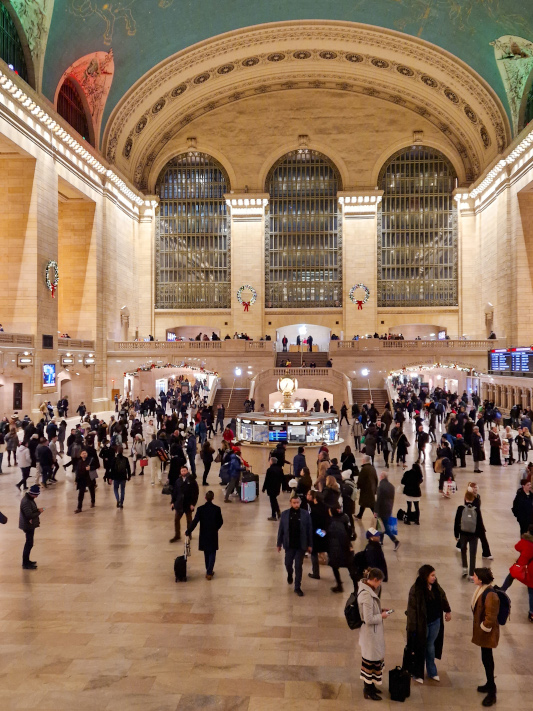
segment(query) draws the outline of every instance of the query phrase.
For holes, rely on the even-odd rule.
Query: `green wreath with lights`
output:
[[[55,292],[57,289],[59,281],[59,276],[58,265],[56,261],[50,260],[47,264],[45,270],[45,275],[46,285],[48,289],[52,294],[52,298],[55,298]],[[54,274],[53,280],[50,279],[50,272],[53,268]]]
[[[240,287],[237,292],[237,301],[244,306],[244,312],[249,312],[249,307],[255,303],[257,299],[257,293],[255,289],[250,285],[247,284]],[[251,292],[251,297],[249,301],[243,301],[243,293],[246,291]]]
[[[349,297],[352,302],[357,304],[358,310],[362,310],[363,305],[367,303],[370,297],[370,291],[366,285],[362,283],[357,283],[351,288],[349,293]],[[362,289],[365,294],[364,298],[359,300],[355,298],[355,293],[357,289]]]

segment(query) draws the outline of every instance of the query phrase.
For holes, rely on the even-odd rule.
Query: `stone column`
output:
[[[137,271],[137,289],[142,296],[139,300],[137,323],[129,323],[129,340],[133,339],[136,333],[143,334],[154,334],[155,329],[155,221],[156,210],[159,202],[158,196],[148,196],[144,205],[140,209],[138,237],[136,243],[136,262],[139,267]]]
[[[255,340],[265,335],[265,253],[264,246],[265,224],[265,212],[269,197],[266,193],[230,193],[225,195],[230,212],[231,224],[231,336],[235,331],[246,333]],[[252,292],[243,290],[241,299],[249,303],[248,310],[238,301],[237,294],[240,288],[247,285],[255,289],[255,303],[251,303]]]
[[[384,191],[375,190],[339,191],[338,198],[342,215],[343,273],[343,327],[345,340],[351,340],[355,334],[362,335],[379,331],[377,299],[377,210]],[[354,285],[362,282],[370,291],[369,301],[360,308],[350,300],[350,291]],[[354,294],[355,299],[360,300],[364,299],[364,290],[358,289]]]

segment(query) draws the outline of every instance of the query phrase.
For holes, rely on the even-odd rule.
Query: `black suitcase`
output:
[[[391,700],[395,701],[404,702],[410,695],[410,673],[398,666],[396,668],[389,671],[389,691]]]
[[[175,559],[174,566],[175,582],[187,582],[187,559],[190,554],[190,543],[188,539],[185,544],[184,553],[183,555],[179,556]]]

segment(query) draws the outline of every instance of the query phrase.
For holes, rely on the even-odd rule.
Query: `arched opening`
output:
[[[161,172],[157,182],[156,191],[160,199],[156,230],[156,309],[187,308],[229,308],[231,300],[230,245],[229,222],[227,218],[227,207],[224,194],[230,191],[229,179],[223,167],[213,158],[207,154],[192,152],[178,156],[170,161]]]
[[[342,249],[338,226],[338,213],[337,192],[342,189],[340,174],[335,165],[324,155],[316,151],[302,149],[288,153],[275,163],[267,177],[266,188],[270,196],[265,251],[266,271],[265,276],[266,308],[311,308],[340,306],[342,299]]]
[[[0,0],[0,58],[6,62],[22,79],[29,83],[29,78],[28,65],[26,59],[26,53],[18,30],[14,20],[6,5]]]
[[[57,97],[57,111],[78,133],[81,137],[92,145],[94,145],[94,137],[91,124],[81,91],[78,86],[76,81],[70,77],[66,77],[62,84]]]
[[[314,349],[310,352],[323,351],[327,352],[329,349],[331,331],[329,327],[314,324],[304,323],[296,323],[287,325],[276,329],[276,349],[279,353],[280,351],[309,353],[311,348]],[[284,348],[283,340],[285,336],[287,339],[287,343]],[[312,340],[310,343],[310,336]]]
[[[453,196],[456,174],[451,162],[438,150],[425,146],[412,146],[395,153],[381,170],[378,185],[384,192],[379,214],[378,235],[378,307],[457,306],[457,267],[458,255],[457,232],[457,210]]]

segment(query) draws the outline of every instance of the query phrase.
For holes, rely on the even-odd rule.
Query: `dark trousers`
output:
[[[214,432],[217,433],[220,425],[220,430],[222,433],[224,429],[223,418],[219,419],[217,418],[215,425],[215,427]]]
[[[31,467],[21,467],[21,470],[22,478],[18,484],[17,485],[19,488],[22,484],[25,490],[26,488],[27,490],[27,480],[30,474]]]
[[[273,495],[269,495],[269,497],[272,513],[272,517],[275,518],[276,516],[280,516],[281,512],[280,513],[280,508],[278,503],[277,496]]]
[[[23,550],[22,565],[28,565],[30,560],[30,554],[34,544],[34,537],[35,529],[30,529],[32,530],[25,531],[26,541]]]
[[[350,424],[348,420],[347,414],[343,414],[341,417],[341,419],[339,425],[342,424],[343,419],[345,419],[347,424],[349,425]]]
[[[90,493],[91,503],[94,504],[95,502],[95,488],[96,481],[91,480],[87,487]],[[79,488],[78,497],[78,509],[82,509],[83,502],[85,493],[85,487]]]
[[[301,584],[303,567],[303,563],[305,551],[301,549],[290,548],[285,550],[285,565],[288,576],[293,577],[293,565],[294,567],[294,589],[297,590],[301,588]]]
[[[490,546],[489,545],[486,534],[486,531],[483,530],[479,536],[479,540],[481,544],[482,550],[482,555],[483,557],[487,557],[491,556]]]
[[[412,501],[407,501],[407,510],[408,520],[411,520],[411,510],[412,504],[414,507],[414,521],[418,524],[420,516],[419,502],[418,501],[410,502]]]
[[[494,670],[495,668],[493,654],[493,649],[489,648],[481,647],[481,657],[483,665],[485,669],[488,691],[491,692],[495,692],[496,688],[494,676]]]
[[[361,450],[360,437],[361,436],[358,436],[354,435],[354,445],[360,453]]]
[[[356,517],[356,518],[361,519],[365,510],[367,507],[360,506],[359,511]],[[368,507],[372,512],[374,511],[374,507]]]
[[[185,515],[187,524],[187,529],[191,527],[192,521],[192,514],[189,507],[189,509],[185,511],[175,511],[175,536],[178,540],[180,537],[180,522],[183,515]]]
[[[476,561],[476,557],[478,542],[478,537],[474,535],[466,535],[462,533],[460,535],[460,545],[462,565],[465,570],[468,566],[467,557],[467,546],[469,549],[470,556],[469,575],[473,577]]]
[[[312,570],[312,574],[319,577],[320,576],[320,572],[318,554],[313,552],[310,557],[311,559]]]
[[[114,480],[113,484],[114,490],[114,494],[117,502],[123,505],[125,493],[126,481],[120,481]],[[120,499],[119,496],[119,489],[120,491]]]
[[[41,466],[41,473],[43,485],[46,485],[47,481],[52,477],[52,472],[51,467],[45,466]]]
[[[204,464],[203,484],[207,484],[207,477],[209,473],[212,463],[213,462],[208,462]]]
[[[212,575],[215,563],[216,557],[216,551],[204,551],[205,564],[206,570],[206,575]]]

